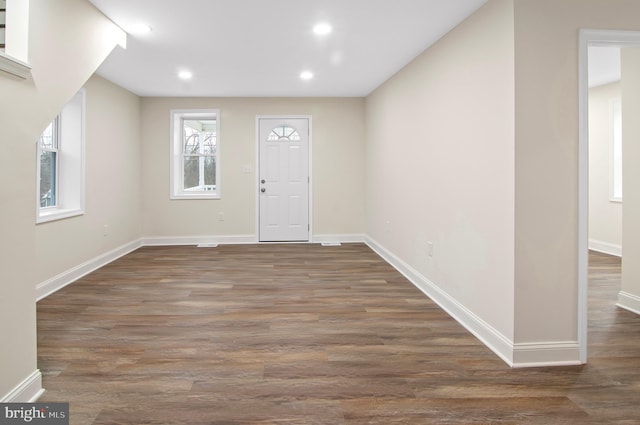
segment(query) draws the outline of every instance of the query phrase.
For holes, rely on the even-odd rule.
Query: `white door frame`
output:
[[[312,242],[313,238],[313,194],[312,139],[312,115],[256,115],[255,120],[255,165],[254,169],[255,199],[255,242],[260,244],[260,184],[259,180],[260,176],[260,128],[259,130],[260,119],[308,119],[309,128],[308,143],[308,163],[309,183],[308,187],[309,219],[309,226],[308,243]]]
[[[588,110],[589,91],[588,84],[588,46],[640,46],[640,31],[622,31],[581,29],[579,36],[579,129],[578,162],[578,339],[581,363],[587,363],[587,336],[588,332],[587,311],[588,277],[588,196],[589,191],[588,182],[589,178],[588,165],[589,159],[588,154],[589,146],[588,131],[589,127]]]

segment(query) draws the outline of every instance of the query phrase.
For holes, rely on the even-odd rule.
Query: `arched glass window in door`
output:
[[[270,133],[267,140],[270,141],[300,141],[300,136],[297,130],[289,126],[285,125],[281,125],[274,128]]]

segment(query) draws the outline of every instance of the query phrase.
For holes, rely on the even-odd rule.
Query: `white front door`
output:
[[[309,171],[309,118],[259,118],[259,238],[260,242],[277,241],[309,241],[309,188],[310,184]]]

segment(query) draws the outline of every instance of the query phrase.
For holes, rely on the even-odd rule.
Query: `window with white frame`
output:
[[[81,90],[67,103],[59,115],[48,125],[39,138],[37,144],[37,195],[36,206],[37,214],[36,222],[41,223],[84,214],[84,105],[85,99],[84,90]]]
[[[620,99],[617,99],[612,102],[612,129],[611,133],[612,137],[611,142],[611,152],[610,156],[611,160],[610,170],[610,200],[616,202],[622,202],[623,192],[622,156],[622,107]]]
[[[171,199],[220,199],[220,175],[219,152],[220,114],[218,109],[209,109],[205,110],[171,110]]]

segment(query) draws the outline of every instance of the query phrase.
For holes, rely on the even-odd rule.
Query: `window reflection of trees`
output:
[[[48,126],[39,138],[40,162],[40,180],[39,184],[40,190],[40,208],[56,206],[57,190],[57,173],[58,143],[57,139],[58,129],[58,118],[56,117]]]
[[[205,128],[215,125],[215,121],[194,121],[190,120],[184,122],[183,128],[184,134],[184,163],[183,167],[184,175],[184,189],[213,190],[216,184],[216,163],[215,158],[217,151],[217,140],[215,131],[208,130]],[[199,130],[193,127],[199,127],[204,130]]]

